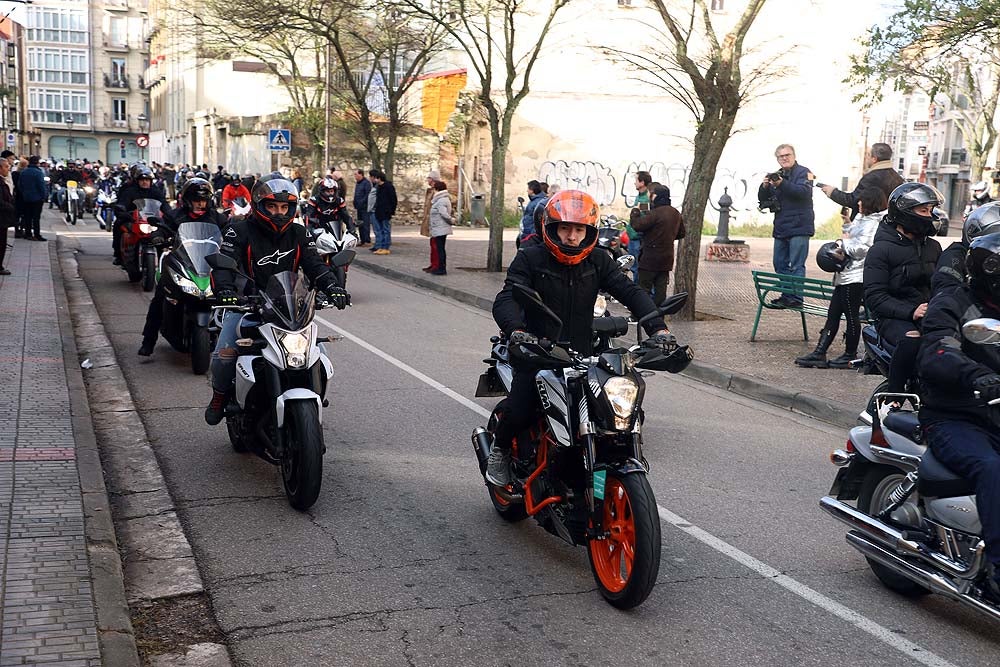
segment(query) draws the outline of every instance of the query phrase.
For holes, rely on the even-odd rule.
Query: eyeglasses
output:
[[[790,153],[786,153],[784,154],[779,154],[775,156],[779,159],[785,158],[794,157],[794,154]]]

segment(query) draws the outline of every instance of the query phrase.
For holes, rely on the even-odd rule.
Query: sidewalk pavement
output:
[[[89,667],[104,664],[134,664],[135,648],[129,634],[123,645],[120,625],[107,622],[116,600],[113,617],[128,624],[118,562],[117,579],[107,552],[117,561],[113,529],[95,443],[79,367],[67,367],[64,359],[75,360],[75,348],[59,271],[54,262],[54,243],[15,241],[15,245],[8,253],[6,265],[13,275],[0,277],[0,558],[0,616],[2,623],[0,666],[35,664]]]
[[[708,383],[841,425],[852,425],[880,378],[843,370],[799,368],[793,362],[795,358],[813,349],[824,319],[807,315],[810,341],[802,341],[800,314],[766,309],[762,315],[756,343],[749,340],[758,302],[751,275],[751,269],[771,271],[772,239],[746,239],[750,249],[750,263],[700,262],[697,300],[698,322],[670,322],[670,327],[681,342],[692,346],[696,361],[685,373]],[[448,275],[435,277],[422,271],[429,263],[429,239],[420,236],[416,226],[395,226],[390,255],[374,255],[365,248],[359,249],[355,265],[393,279],[426,288],[488,310],[503,281],[504,274],[484,271],[488,230],[457,227],[447,241]],[[504,235],[504,269],[514,255],[516,230],[510,229]],[[824,241],[812,242],[807,276],[829,279],[810,258]],[[843,350],[843,326],[830,354],[837,357]]]

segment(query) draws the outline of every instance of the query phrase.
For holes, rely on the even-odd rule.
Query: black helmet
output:
[[[185,182],[180,191],[178,198],[181,206],[189,216],[198,217],[203,213],[195,213],[193,206],[193,202],[197,200],[210,201],[213,194],[213,189],[210,183],[206,179],[195,177]]]
[[[145,164],[141,164],[133,167],[134,178],[136,182],[141,179],[149,179],[151,182],[153,179],[153,175],[151,170]]]
[[[1000,201],[985,204],[978,207],[969,214],[965,221],[963,229],[963,242],[968,246],[976,237],[1000,231]]]
[[[815,258],[818,266],[824,271],[831,273],[837,273],[843,271],[848,262],[848,258],[844,252],[842,246],[836,241],[832,241],[824,244],[819,248]]]
[[[889,197],[888,205],[887,222],[894,226],[898,225],[908,232],[920,236],[933,236],[936,232],[941,219],[939,211],[932,211],[930,215],[924,216],[915,214],[913,209],[930,203],[933,209],[944,205],[944,197],[938,190],[926,184],[920,183],[904,183],[893,190]]]
[[[298,197],[298,193],[293,183],[285,179],[273,178],[259,181],[254,187],[251,194],[251,205],[254,219],[258,221],[265,230],[274,233],[283,233],[293,221]],[[273,214],[268,212],[265,207],[266,202],[281,202],[289,204],[288,212],[284,214]]]
[[[320,183],[318,193],[318,198],[326,203],[334,203],[339,195],[338,191],[339,189],[336,181],[331,177],[327,175]]]
[[[980,236],[972,240],[966,260],[966,265],[972,287],[979,292],[987,294],[993,300],[1000,303],[1000,231]]]
[[[230,182],[235,185],[239,185],[241,181],[240,179],[240,175],[238,173],[234,173],[230,175]]]

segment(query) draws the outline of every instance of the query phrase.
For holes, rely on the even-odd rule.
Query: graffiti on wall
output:
[[[583,190],[594,196],[600,205],[605,206],[614,203],[620,194],[624,206],[629,207],[633,206],[638,193],[635,187],[636,174],[641,171],[648,171],[653,181],[669,187],[674,205],[680,207],[691,175],[691,166],[677,163],[634,161],[625,167],[620,183],[620,188],[616,188],[616,180],[610,168],[599,162],[591,161],[550,161],[542,164],[538,172],[537,180],[549,183],[557,183],[560,187]],[[747,172],[720,166],[710,189],[709,204],[712,210],[718,211],[718,202],[725,191],[733,200],[732,213],[755,211],[757,207],[757,190],[766,170]]]
[[[542,164],[539,170],[537,180],[550,184],[557,184],[560,188],[582,190],[593,196],[600,206],[608,205],[614,201],[616,188],[616,182],[611,170],[600,162],[586,161],[577,161],[567,162],[559,160],[554,162],[548,161]]]

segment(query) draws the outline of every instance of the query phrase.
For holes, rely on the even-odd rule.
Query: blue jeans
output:
[[[379,221],[373,214],[372,218],[375,237],[374,249],[389,249],[391,244],[391,220]]]
[[[972,422],[956,421],[936,421],[925,425],[926,438],[936,458],[953,472],[973,482],[976,492],[976,500],[989,560],[1000,567],[1000,434],[988,431]]]
[[[773,265],[776,273],[801,277],[805,277],[805,263],[809,248],[809,236],[795,236],[784,238],[774,238],[773,257]],[[801,301],[801,296],[795,295],[795,288],[790,288],[785,292],[793,299]]]
[[[633,277],[633,282],[638,283],[638,262],[641,249],[641,237],[637,239],[630,239],[627,248],[627,253],[633,256],[635,260],[632,266],[631,270]]]
[[[211,356],[211,382],[213,389],[219,392],[228,392],[232,386],[235,376],[238,352],[236,342],[239,336],[239,326],[244,314],[236,311],[227,311],[224,316],[222,328],[219,334],[216,346]]]

